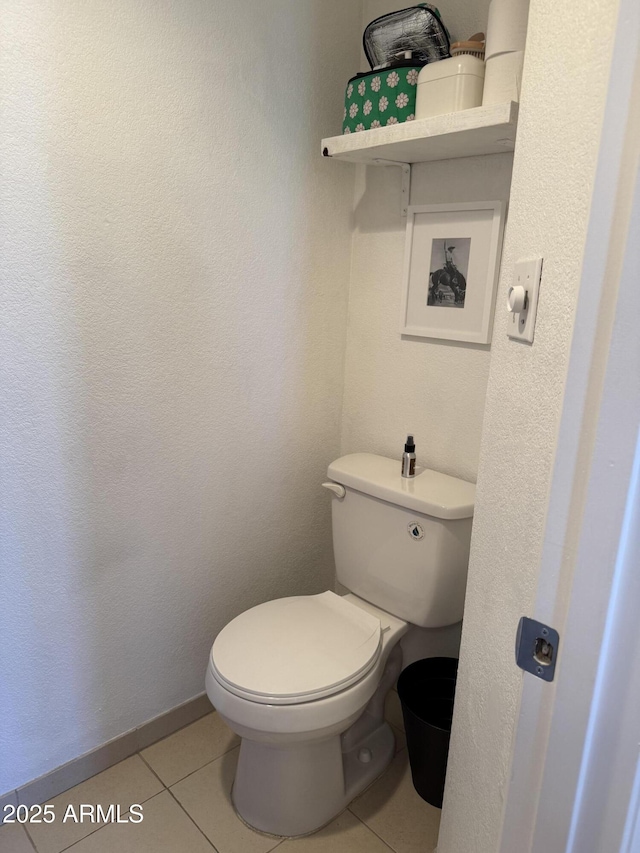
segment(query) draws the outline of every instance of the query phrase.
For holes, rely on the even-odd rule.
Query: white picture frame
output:
[[[504,203],[499,201],[430,205],[416,205],[408,207],[403,278],[403,292],[401,334],[406,336],[490,344],[504,230]]]

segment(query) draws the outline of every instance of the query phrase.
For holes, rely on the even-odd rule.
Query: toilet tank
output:
[[[392,614],[415,625],[426,627],[442,627],[462,620],[476,485],[429,469],[420,469],[413,479],[402,478],[400,461],[362,452],[342,457],[328,467],[328,478],[346,488],[344,497],[332,496],[333,545],[338,580],[356,595]]]

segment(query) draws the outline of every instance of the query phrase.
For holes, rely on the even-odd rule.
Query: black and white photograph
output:
[[[428,284],[427,305],[434,307],[464,308],[468,275],[471,238],[467,237],[449,237],[433,239],[432,244]]]
[[[401,322],[401,335],[485,344],[490,343],[504,223],[504,205],[498,201],[427,205],[411,205],[408,209],[403,276],[403,296]],[[444,308],[465,310],[438,310]]]

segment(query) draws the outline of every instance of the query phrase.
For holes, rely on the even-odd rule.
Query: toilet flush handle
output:
[[[328,489],[334,493],[339,499],[343,499],[346,495],[346,491],[345,487],[337,483],[331,482],[326,482],[321,485],[325,488]]]

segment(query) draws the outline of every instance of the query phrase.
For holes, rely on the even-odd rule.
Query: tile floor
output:
[[[277,848],[280,853],[413,853],[431,853],[437,844],[440,812],[423,801],[412,788],[398,696],[393,690],[387,703],[387,718],[394,728],[397,740],[397,753],[389,769],[328,826],[313,835],[301,839],[280,840],[251,831],[236,817],[229,799],[239,741],[214,712],[53,799],[57,820],[50,824],[8,825],[0,826],[0,853],[58,853],[69,850],[77,853],[267,853]],[[62,823],[61,819],[70,804],[77,808],[80,803],[109,805],[118,802],[122,804],[143,803],[144,820],[139,823]]]

